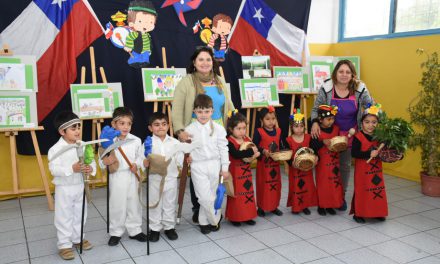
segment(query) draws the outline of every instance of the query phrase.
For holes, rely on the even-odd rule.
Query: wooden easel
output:
[[[299,95],[301,99],[300,102],[300,106],[301,112],[304,116],[305,124],[305,130],[307,134],[308,129],[308,125],[307,118],[308,118],[307,114],[308,108],[307,104],[307,100],[309,96],[313,96],[314,100],[316,99],[317,93],[318,92],[299,92],[297,93],[292,93],[291,102],[290,115],[292,115],[294,111],[295,107],[296,94],[297,95]],[[291,132],[289,128],[289,133],[287,134],[291,135]]]
[[[257,106],[259,107],[249,106],[251,107],[242,106],[242,109],[246,109],[246,118],[248,122],[247,123],[247,136],[251,138],[252,140],[255,131],[255,127],[257,119],[257,112],[263,108],[264,107]],[[273,107],[283,107],[282,103],[278,105],[273,105]],[[276,120],[276,126],[278,126],[278,122]],[[252,113],[252,121],[251,118],[251,111]]]

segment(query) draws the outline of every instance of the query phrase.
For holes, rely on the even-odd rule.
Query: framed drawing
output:
[[[35,56],[5,56],[0,58],[0,91],[30,91],[37,92],[38,90],[37,74],[36,69],[36,60]]]
[[[155,101],[169,101],[173,100],[174,92],[175,88],[179,82],[186,74],[186,69],[182,68],[143,68],[142,71],[143,86],[144,96],[144,101],[148,102]]]
[[[71,84],[70,93],[71,91],[72,111],[82,119],[105,118],[111,118],[114,109],[123,105],[122,88],[120,83],[105,83],[101,84]]]
[[[333,57],[329,56],[323,56],[321,57],[311,57],[310,60],[310,71],[312,84],[310,88],[311,88],[312,91],[317,91],[321,87],[325,80],[331,78],[331,75],[334,67],[333,64]]]
[[[288,67],[274,66],[273,69],[274,73],[274,77],[276,80],[277,85],[277,89],[279,93],[290,93],[303,92],[304,84],[304,76],[302,67]],[[306,78],[309,76],[307,74]],[[308,85],[308,80],[306,84]]]
[[[341,56],[339,57],[334,57],[334,65],[336,66],[337,63],[341,60],[347,60],[351,61],[354,65],[356,70],[358,80],[359,79],[360,79],[360,60],[360,56]]]
[[[279,101],[278,92],[276,87],[276,83],[275,79],[271,78],[260,78],[258,79],[239,79],[240,93],[242,107],[261,107],[269,105],[279,105]]]
[[[244,79],[261,78],[270,78],[272,77],[271,73],[270,62],[270,56],[242,56],[241,58],[242,62],[243,76]]]
[[[37,109],[36,98],[36,92],[18,91],[0,91],[0,128],[29,127],[37,127],[38,125]]]

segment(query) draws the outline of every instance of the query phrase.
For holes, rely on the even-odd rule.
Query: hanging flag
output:
[[[242,2],[233,27],[229,36],[229,47],[243,56],[253,55],[255,49],[259,51],[262,55],[269,55],[271,59],[271,64],[275,66],[301,66],[302,62],[302,52],[304,51],[307,59],[309,52],[305,32],[292,24],[279,15],[262,0],[242,0]]]
[[[74,82],[77,76],[76,58],[95,40],[103,34],[104,30],[87,0],[33,0],[22,12],[0,35],[0,45],[7,44],[15,55],[34,55],[37,59],[38,91],[37,97],[38,117],[40,123],[54,108],[69,90],[70,84]]]

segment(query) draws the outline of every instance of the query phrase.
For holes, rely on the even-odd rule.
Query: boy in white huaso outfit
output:
[[[54,178],[52,182],[55,186],[55,213],[54,224],[57,230],[57,246],[59,250],[59,255],[65,260],[70,260],[75,258],[72,246],[79,247],[81,239],[81,222],[84,184],[82,172],[94,175],[96,174],[96,165],[93,159],[90,165],[86,165],[79,162],[76,148],[72,148],[52,160],[55,154],[64,147],[70,144],[75,144],[80,138],[81,129],[79,117],[71,112],[62,112],[57,115],[53,123],[61,136],[57,143],[50,148],[48,153],[49,165],[49,169]],[[88,250],[92,248],[92,244],[88,240],[83,240],[83,249]],[[87,217],[87,205],[84,212],[84,224]]]
[[[140,139],[130,133],[134,116],[131,110],[126,107],[119,107],[114,110],[113,119],[111,123],[113,128],[122,132],[114,141],[123,140],[132,140],[121,146],[122,149],[132,164],[131,169],[119,151],[115,149],[115,156],[110,155],[100,160],[100,167],[104,168],[118,162],[119,164],[117,171],[110,174],[110,199],[109,203],[110,217],[110,228],[109,232],[111,236],[108,242],[108,246],[116,246],[119,242],[126,229],[131,239],[135,239],[141,242],[147,242],[147,236],[142,231],[142,208],[139,200],[138,189],[139,182],[135,175],[139,168],[143,167],[144,151],[143,146]],[[101,134],[101,138],[106,137]]]
[[[221,215],[221,210],[214,211],[214,204],[216,197],[216,192],[219,182],[219,174],[220,172],[224,179],[228,177],[229,164],[228,143],[226,136],[226,131],[224,127],[212,121],[211,117],[213,113],[213,101],[208,95],[200,94],[195,98],[194,105],[194,112],[197,119],[184,129],[189,133],[194,141],[201,141],[201,147],[194,150],[190,153],[191,161],[191,176],[194,184],[196,195],[201,206],[199,213],[199,221],[201,232],[206,235],[212,231],[218,231],[220,227]]]

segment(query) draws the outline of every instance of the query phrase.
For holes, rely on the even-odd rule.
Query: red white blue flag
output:
[[[292,24],[279,15],[262,0],[243,0],[233,27],[229,36],[229,47],[243,56],[248,56],[253,55],[255,48],[263,55],[269,55],[271,59],[271,65],[276,66],[301,66],[302,62],[303,50],[307,59],[309,54],[305,31]]]
[[[54,108],[69,90],[70,84],[74,82],[77,76],[76,58],[95,40],[103,34],[104,30],[87,0],[33,0],[22,12],[0,35],[0,44],[7,44],[12,52],[17,55],[36,55],[37,63],[38,87],[37,101],[39,121],[43,120]]]

